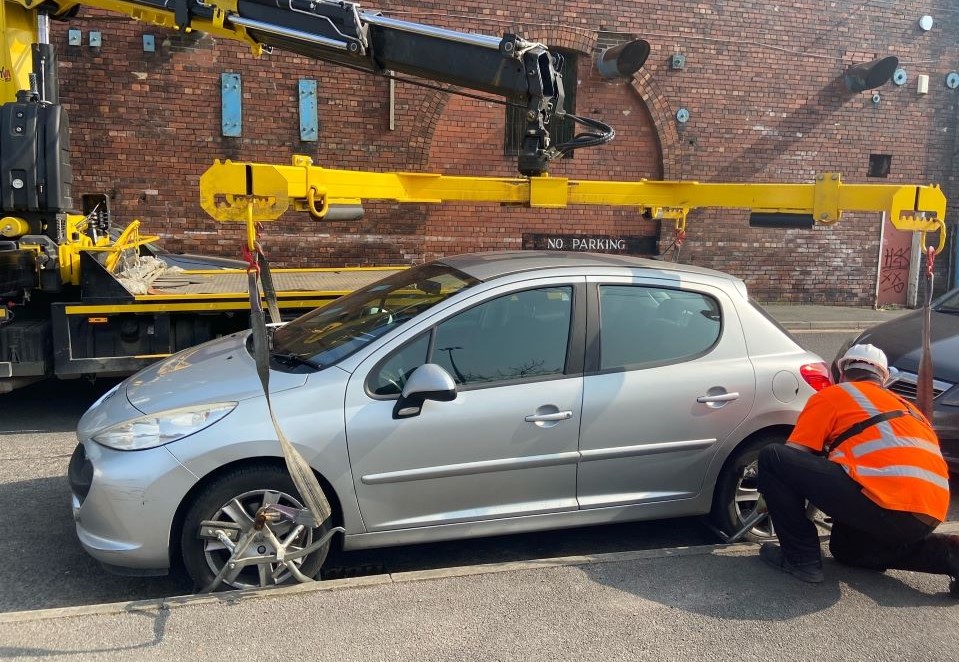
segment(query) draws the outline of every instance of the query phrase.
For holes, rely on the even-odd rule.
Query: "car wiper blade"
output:
[[[312,368],[316,370],[321,370],[323,365],[310,359],[304,358],[294,353],[271,352],[271,356],[280,361],[292,365],[304,365]]]
[[[940,307],[935,309],[936,312],[942,313],[946,314],[959,315],[959,308],[945,307]]]

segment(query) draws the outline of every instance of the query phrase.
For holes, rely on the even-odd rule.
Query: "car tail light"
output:
[[[833,384],[833,381],[827,366],[823,361],[818,363],[805,364],[800,367],[800,373],[803,378],[814,390],[819,391]]]

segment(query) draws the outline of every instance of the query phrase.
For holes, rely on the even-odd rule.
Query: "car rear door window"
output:
[[[622,285],[601,285],[599,289],[601,370],[632,368],[677,361],[700,355],[714,345],[720,336],[722,321],[719,303],[711,297],[697,292],[659,287]]]

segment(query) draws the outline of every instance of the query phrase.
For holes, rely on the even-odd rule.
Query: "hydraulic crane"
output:
[[[550,160],[577,148],[609,141],[614,131],[599,121],[569,116],[593,129],[564,144],[550,144],[549,124],[563,107],[562,58],[542,45],[510,33],[496,38],[392,19],[349,2],[322,0],[293,0],[282,3],[271,0],[131,0],[3,0],[0,7],[0,287],[0,393],[51,373],[63,377],[131,372],[156,359],[209,337],[245,326],[243,293],[225,286],[187,296],[176,292],[158,300],[156,292],[138,300],[114,278],[118,253],[157,239],[139,235],[135,225],[113,240],[108,196],[91,194],[75,200],[69,148],[69,121],[59,100],[56,50],[50,42],[51,20],[69,19],[85,6],[125,15],[142,22],[179,31],[199,31],[248,44],[255,55],[273,48],[374,73],[405,74],[494,95],[525,108],[525,126],[518,164],[522,175],[543,175]],[[293,313],[320,304],[369,281],[376,273],[356,271],[348,280],[314,279],[306,296],[300,282],[296,296],[280,303]]]
[[[50,42],[50,20],[67,20],[84,6],[108,11],[171,30],[198,31],[247,44],[255,55],[276,49],[373,73],[394,72],[498,96],[525,109],[525,127],[518,160],[519,178],[448,177],[425,173],[370,173],[325,169],[298,155],[288,167],[249,163],[216,163],[201,180],[201,204],[217,220],[246,222],[248,242],[252,245],[258,221],[275,219],[288,208],[325,218],[331,206],[378,198],[407,202],[473,201],[551,207],[579,204],[633,206],[638,216],[673,220],[682,231],[689,209],[712,206],[745,208],[755,212],[753,221],[783,227],[837,221],[844,210],[886,211],[897,228],[925,233],[939,230],[940,250],[944,242],[945,199],[937,186],[842,184],[838,174],[824,174],[813,184],[576,181],[547,175],[549,162],[575,149],[602,144],[612,139],[615,131],[601,121],[563,113],[562,58],[543,45],[510,33],[497,38],[393,19],[343,0],[4,0],[0,5],[0,236],[0,393],[50,375],[65,377],[132,373],[154,360],[220,334],[247,328],[249,304],[240,284],[210,284],[205,281],[226,281],[229,274],[197,274],[194,289],[157,288],[136,295],[116,279],[118,253],[156,239],[139,235],[135,225],[113,240],[108,195],[74,196],[69,144],[69,122],[58,97],[56,50]],[[383,274],[369,268],[333,275],[312,269],[316,284],[284,294],[281,272],[277,283],[279,306],[288,315],[320,305]],[[549,124],[560,120],[577,122],[589,128],[564,144],[550,143]],[[639,39],[628,48],[631,70],[641,67],[650,45]]]

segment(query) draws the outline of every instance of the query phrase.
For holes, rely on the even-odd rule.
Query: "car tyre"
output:
[[[758,471],[758,457],[762,448],[774,443],[785,443],[786,438],[784,434],[768,433],[737,448],[727,461],[717,480],[712,509],[710,516],[712,524],[726,535],[731,535],[739,531],[753,511],[759,496],[757,485]],[[767,518],[755,526],[744,536],[743,540],[757,542],[768,540],[776,535],[771,519]]]
[[[220,542],[201,539],[198,535],[201,522],[210,520],[239,523],[244,531],[252,524],[252,517],[264,501],[300,508],[304,507],[298,492],[290,476],[283,468],[270,466],[252,466],[237,469],[220,476],[203,488],[193,501],[185,516],[180,538],[183,563],[197,590],[201,590],[210,584],[231,554]],[[238,589],[297,582],[287,570],[274,579],[270,576],[278,564],[246,567],[234,580],[221,583],[217,590]],[[320,549],[304,558],[298,566],[300,572],[309,577],[317,577],[331,547],[328,541]],[[298,546],[305,546],[322,537],[332,526],[328,518],[320,527],[303,531],[297,539]],[[273,530],[281,541],[293,526],[288,525]]]

